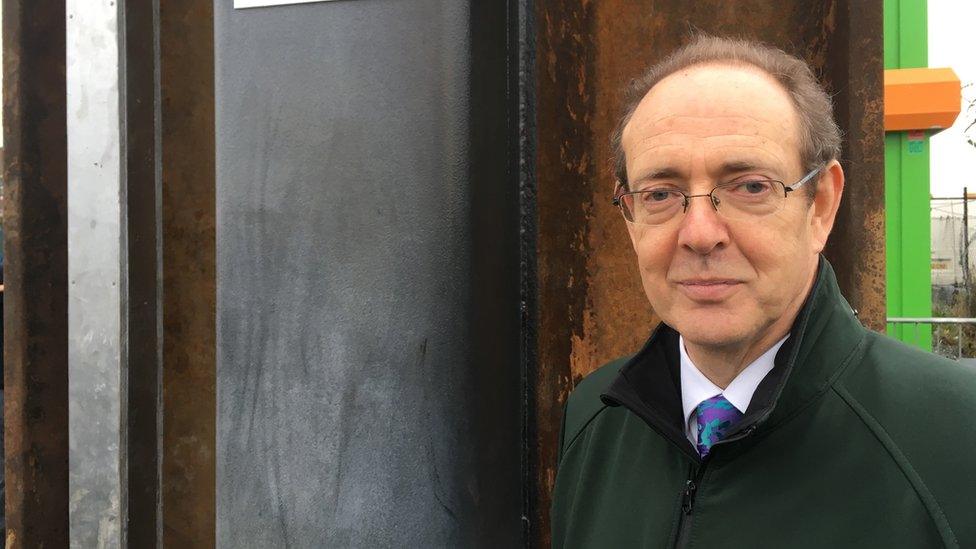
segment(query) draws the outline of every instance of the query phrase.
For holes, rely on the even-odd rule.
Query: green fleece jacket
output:
[[[662,324],[636,355],[607,364],[584,379],[569,397],[565,413],[551,515],[553,547],[847,548],[976,547],[976,369],[915,349],[864,328],[840,293],[831,267],[822,257],[816,282],[770,372],[757,389],[745,415],[703,461],[685,436],[680,390],[677,332]]]

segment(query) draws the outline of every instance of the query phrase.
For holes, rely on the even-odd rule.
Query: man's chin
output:
[[[688,333],[678,330],[686,342],[698,347],[717,348],[734,347],[738,345],[746,339],[741,333],[731,333],[726,331],[720,332],[712,332],[696,330],[692,330]]]
[[[675,324],[667,323],[681,334],[684,340],[695,345],[709,347],[719,347],[734,346],[748,338],[747,329],[740,324],[741,318],[733,318],[723,315],[719,315],[715,318],[700,318],[693,316]]]

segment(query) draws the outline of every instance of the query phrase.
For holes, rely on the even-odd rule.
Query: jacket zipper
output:
[[[693,466],[689,471],[689,474],[682,497],[681,509],[679,518],[678,531],[675,543],[675,549],[687,547],[693,512],[695,495],[703,476],[707,462],[707,455],[696,472]]]
[[[689,474],[682,497],[681,510],[675,544],[675,549],[682,549],[688,546],[688,537],[690,533],[696,495],[701,486],[711,453],[703,459],[696,472],[693,465],[689,470]],[[740,440],[752,434],[756,428],[756,423],[726,439],[719,441],[714,445]]]

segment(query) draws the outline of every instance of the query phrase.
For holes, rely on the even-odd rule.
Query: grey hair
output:
[[[805,62],[783,50],[750,40],[695,34],[691,41],[648,69],[641,77],[632,81],[626,94],[623,114],[611,137],[611,153],[614,175],[619,185],[628,188],[625,155],[622,146],[622,134],[640,102],[653,87],[666,77],[685,68],[705,64],[750,65],[773,77],[788,94],[799,118],[800,158],[806,171],[810,171],[840,157],[841,151],[841,132],[833,117],[833,107],[831,99]],[[816,194],[816,185],[809,185],[810,195]]]

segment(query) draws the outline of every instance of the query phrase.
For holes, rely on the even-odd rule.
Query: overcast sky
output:
[[[968,0],[929,0],[928,10],[929,67],[951,67],[963,84],[963,109],[953,126],[932,137],[930,157],[931,192],[933,196],[961,196],[964,187],[968,187],[969,193],[976,193],[976,147],[968,144],[962,130],[976,118],[976,108],[966,109],[966,105],[976,97],[976,56],[973,51],[976,16],[976,2]],[[968,133],[968,137],[976,141],[976,125]]]

